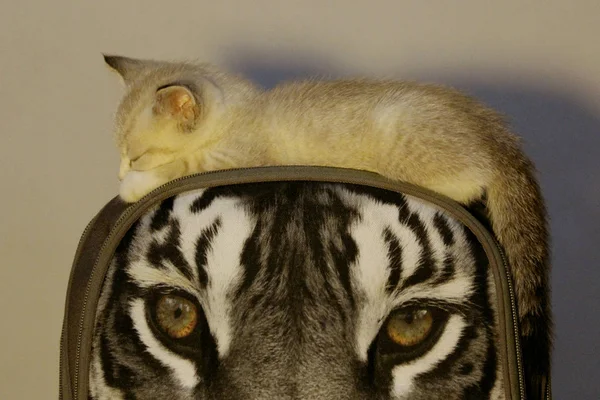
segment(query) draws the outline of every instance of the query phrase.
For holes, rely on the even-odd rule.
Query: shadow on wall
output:
[[[485,103],[508,116],[515,132],[523,137],[525,150],[537,165],[551,220],[553,255],[552,289],[556,334],[553,374],[553,390],[556,398],[594,398],[600,391],[600,354],[597,341],[600,336],[600,318],[595,310],[600,304],[598,285],[600,274],[598,252],[597,248],[600,244],[600,116],[594,114],[574,98],[554,92],[540,89],[506,85],[502,82],[483,85],[470,83],[466,80],[428,73],[428,81],[451,85],[475,96]],[[349,74],[323,66],[327,63],[294,63],[287,58],[283,63],[259,61],[265,57],[238,57],[232,60],[233,69],[268,88],[284,80],[313,76],[341,77]]]

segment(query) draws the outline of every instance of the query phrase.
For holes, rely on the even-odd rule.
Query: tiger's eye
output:
[[[401,312],[393,315],[389,320],[386,327],[389,338],[396,344],[400,346],[407,347],[417,345],[427,338],[434,324],[434,319],[432,313],[426,309],[419,309],[408,312]]]
[[[183,338],[191,334],[196,326],[198,320],[198,316],[196,306],[190,301],[182,297],[174,295],[163,295],[158,300],[156,304],[156,318],[161,330],[171,337],[177,339]]]

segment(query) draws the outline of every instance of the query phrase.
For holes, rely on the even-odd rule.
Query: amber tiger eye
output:
[[[402,312],[392,316],[389,320],[386,327],[389,338],[395,343],[404,347],[408,347],[416,345],[426,339],[433,326],[433,315],[428,309],[421,309],[409,312]]]
[[[196,326],[198,318],[196,306],[190,301],[182,297],[174,295],[163,295],[158,300],[156,304],[156,313],[157,321],[161,330],[171,337],[177,339],[183,338],[191,334]]]

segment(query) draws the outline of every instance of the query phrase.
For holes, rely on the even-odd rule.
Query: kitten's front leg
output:
[[[120,198],[126,202],[135,202],[156,188],[168,182],[168,179],[164,178],[154,170],[150,170],[146,171],[129,171],[122,180],[120,186]]]
[[[186,168],[187,164],[183,158],[178,158],[170,162],[145,171],[131,170],[127,173],[121,182],[120,189],[120,197],[127,202],[135,202],[153,190],[166,183],[172,180],[186,175],[188,172]]]

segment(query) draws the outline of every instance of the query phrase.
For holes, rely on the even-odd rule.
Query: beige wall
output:
[[[95,1],[5,1],[0,9],[0,177],[2,184],[0,238],[1,269],[0,293],[0,399],[49,399],[57,396],[58,343],[65,289],[76,242],[87,221],[117,190],[117,155],[111,140],[112,115],[122,91],[116,79],[104,68],[100,52],[146,57],[199,58],[249,72],[265,81],[299,73],[316,72],[334,75],[363,74],[451,81],[475,87],[512,88],[547,94],[568,103],[569,110],[582,109],[592,125],[600,114],[600,4],[599,0],[559,1],[388,1],[328,0],[146,1],[109,0]],[[528,145],[542,162],[541,172],[549,175],[559,171],[542,152],[557,148],[533,131]],[[572,203],[548,183],[549,199],[557,210]],[[599,193],[598,176],[587,171],[589,190],[597,190],[589,202],[597,209]],[[568,146],[573,130],[564,129],[553,137],[557,146]],[[570,362],[568,344],[559,340],[558,349],[564,362]],[[581,385],[557,375],[563,390]],[[560,363],[564,373],[578,366]],[[578,157],[563,148],[562,158]],[[600,150],[586,147],[596,155],[590,159],[600,158]],[[520,103],[534,112],[537,104]],[[565,119],[565,127],[582,122]],[[519,120],[527,132],[527,116]]]

